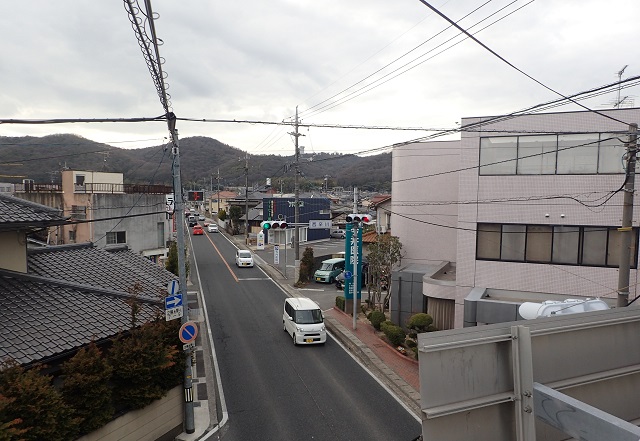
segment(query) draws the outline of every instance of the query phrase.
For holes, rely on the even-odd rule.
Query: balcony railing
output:
[[[174,192],[172,186],[162,185],[132,184],[97,183],[86,183],[82,185],[74,185],[74,193],[89,193],[132,194],[136,193],[151,194],[169,194]]]
[[[154,185],[142,184],[125,184],[103,183],[86,183],[82,185],[74,185],[74,193],[88,193],[131,194],[141,193],[144,194],[170,194],[174,192],[172,186],[158,184]],[[15,191],[23,193],[59,193],[63,191],[62,184],[43,184],[31,182],[15,184]]]

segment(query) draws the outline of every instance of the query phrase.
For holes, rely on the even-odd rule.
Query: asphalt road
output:
[[[418,421],[331,337],[324,346],[294,346],[288,334],[283,331],[282,312],[285,293],[258,268],[235,268],[235,247],[221,234],[206,232],[204,236],[192,236],[192,240],[219,366],[224,396],[229,419],[214,439],[229,441],[252,440],[411,440],[419,434],[421,429]]]

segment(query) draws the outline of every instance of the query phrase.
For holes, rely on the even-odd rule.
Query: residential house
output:
[[[162,306],[161,298],[167,284],[173,275],[144,258],[129,251],[124,247],[105,249],[96,247],[89,243],[35,248],[29,247],[26,237],[34,231],[59,225],[67,221],[57,210],[10,196],[0,195],[0,247],[3,251],[0,257],[0,296],[3,306],[0,310],[0,320],[5,331],[0,338],[0,359],[11,358],[26,366],[36,363],[46,363],[53,368],[72,356],[82,347],[93,341],[100,344],[118,333],[131,327],[131,313],[126,301],[137,297],[142,307],[137,323],[142,323],[151,319]]]
[[[370,209],[375,211],[376,215],[376,232],[383,234],[391,230],[391,215],[392,211],[391,206],[391,195],[380,195],[372,198],[370,206]]]
[[[0,194],[0,269],[0,321],[3,331],[0,337],[0,361],[12,360],[27,368],[36,365],[45,365],[47,374],[58,374],[63,363],[92,342],[105,349],[118,334],[154,319],[162,312],[167,283],[174,278],[172,274],[141,256],[128,250],[126,246],[100,248],[88,243],[55,246],[33,247],[27,238],[34,233],[63,225],[69,220],[59,210],[11,196]],[[123,417],[88,435],[86,439],[110,439],[117,434],[120,440],[122,433],[143,433],[147,435],[136,439],[157,439],[165,434],[179,432],[182,427],[182,387],[175,387],[167,396],[144,409],[138,410],[133,418]],[[139,308],[134,318],[130,307],[134,300]]]
[[[218,213],[221,209],[226,211],[228,213],[230,205],[229,204],[229,200],[233,200],[237,198],[238,194],[232,191],[223,190],[218,192],[211,192],[211,196],[208,200],[209,211],[212,216]]]

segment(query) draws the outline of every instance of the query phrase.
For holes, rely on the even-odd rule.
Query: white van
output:
[[[283,320],[283,328],[292,338],[294,345],[301,344],[324,344],[326,341],[326,330],[322,312],[317,304],[309,298],[303,298],[287,298],[284,303]]]

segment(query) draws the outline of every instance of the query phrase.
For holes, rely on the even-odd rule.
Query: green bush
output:
[[[335,304],[338,308],[339,309],[343,311],[345,310],[345,297],[343,296],[336,296],[335,300]]]
[[[423,313],[418,313],[411,316],[408,321],[407,327],[412,330],[414,330],[419,333],[423,332],[427,332],[428,328],[433,322],[433,318],[429,314]]]
[[[381,329],[384,333],[386,327],[391,326],[395,326],[395,325],[392,321],[388,320],[384,320],[380,325],[380,331]]]
[[[431,332],[438,331],[438,328],[433,325],[429,325],[427,329],[427,332]]]
[[[408,333],[408,337],[412,339],[416,339],[417,337],[417,333],[413,330]]]
[[[400,327],[396,325],[392,324],[386,324],[383,330],[385,335],[394,346],[398,346],[402,345],[405,340],[406,336],[404,330]]]
[[[65,441],[77,438],[79,419],[73,416],[73,411],[69,405],[64,402],[62,395],[52,384],[52,377],[42,373],[42,366],[26,370],[14,362],[0,362],[0,395],[12,401],[11,405],[6,407],[0,416],[1,423],[20,421],[12,426],[13,430],[24,431],[17,439],[28,441]]]
[[[405,345],[410,348],[416,347],[417,346],[417,342],[414,340],[409,338],[405,340]]]
[[[112,391],[109,383],[112,375],[112,369],[98,347],[93,342],[87,347],[82,349],[72,358],[63,364],[62,368],[63,376],[62,392],[65,400],[73,409],[74,415],[80,422],[80,434],[89,433],[103,426],[111,420],[115,411],[112,402]]]
[[[314,271],[314,255],[313,248],[307,247],[304,252],[300,263],[298,284],[302,284],[307,283],[313,279]]]
[[[163,329],[156,325],[148,323],[133,331],[131,336],[127,338],[121,337],[114,342],[109,354],[109,361],[114,370],[112,378],[115,389],[114,395],[118,400],[120,405],[126,408],[135,409],[141,408],[162,397],[166,394],[166,381],[168,376],[176,375],[181,372],[176,366],[180,351],[174,346],[169,347],[164,344]]]
[[[380,330],[380,326],[382,322],[386,320],[386,316],[385,315],[382,311],[376,310],[371,312],[369,319],[372,325],[376,330]]]

